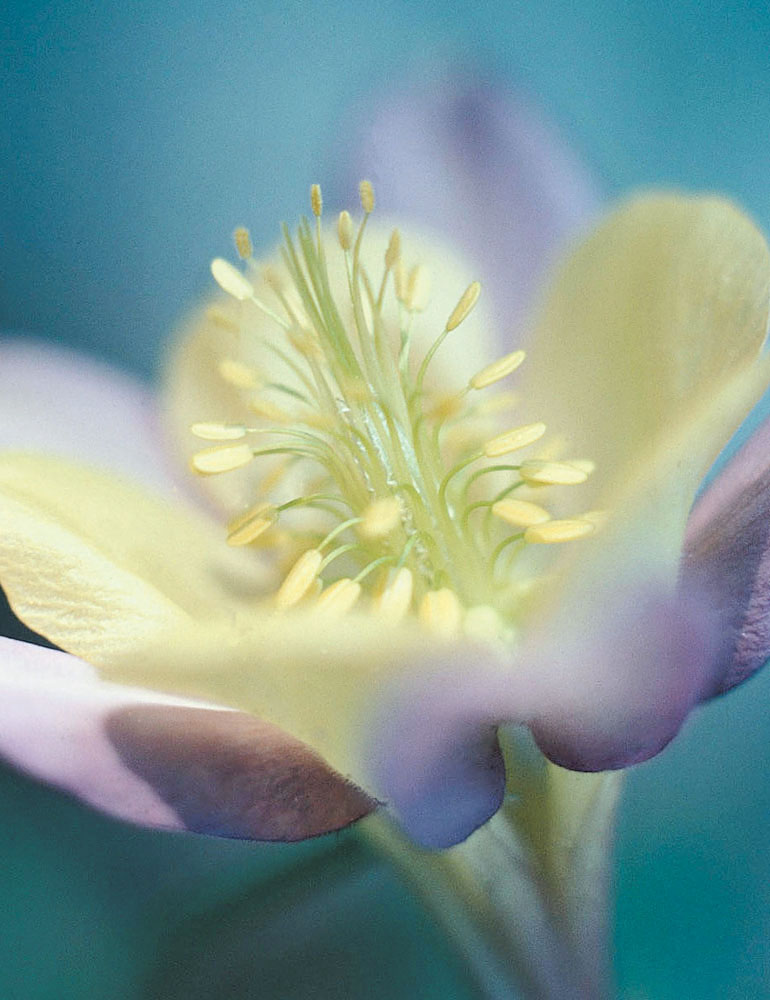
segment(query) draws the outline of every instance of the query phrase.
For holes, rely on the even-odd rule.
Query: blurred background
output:
[[[662,185],[726,192],[770,230],[770,12],[763,2],[612,0],[465,3],[345,0],[334,3],[258,0],[149,2],[7,0],[0,17],[0,178],[0,325],[88,351],[148,379],[156,373],[164,342],[186,308],[209,286],[208,260],[228,250],[234,225],[249,224],[256,245],[274,242],[277,222],[305,210],[309,182],[338,177],[350,162],[351,126],[400,85],[432,87],[458,69],[530,97],[582,161],[607,199],[639,186]],[[148,833],[106,820],[8,771],[0,774],[0,995],[8,1000],[250,997],[472,998],[461,963],[397,877],[351,831],[299,846],[255,845]],[[617,866],[616,956],[620,995],[629,1000],[770,998],[770,676],[770,670],[698,714],[668,751],[630,775],[620,819]]]

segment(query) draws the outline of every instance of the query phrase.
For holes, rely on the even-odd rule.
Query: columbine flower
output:
[[[223,292],[193,320],[172,364],[169,404],[178,436],[220,519],[202,514],[141,447],[128,457],[118,431],[95,407],[92,437],[105,458],[161,490],[157,493],[92,468],[27,453],[0,458],[0,578],[19,617],[68,653],[4,641],[2,750],[10,760],[111,812],[145,824],[289,840],[345,825],[384,801],[417,840],[439,846],[462,840],[500,805],[505,779],[495,731],[504,721],[527,725],[550,760],[577,770],[616,768],[647,758],[671,740],[692,706],[746,678],[766,658],[762,438],[750,443],[698,501],[680,561],[689,508],[703,474],[768,380],[758,356],[767,329],[769,264],[766,244],[749,221],[725,201],[655,195],[624,204],[571,255],[557,277],[525,353],[517,342],[496,350],[481,288],[445,248],[367,223],[375,195],[362,185],[363,219],[322,224],[319,189],[312,193],[313,222],[305,222],[270,262],[255,261],[247,232],[235,234],[241,265],[217,259],[211,269]],[[46,416],[68,402],[44,400]]]

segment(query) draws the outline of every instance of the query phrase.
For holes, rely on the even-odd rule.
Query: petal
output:
[[[190,615],[205,616],[235,601],[247,584],[253,589],[255,567],[222,544],[221,531],[194,511],[151,495],[108,474],[70,464],[59,459],[7,454],[0,456],[0,581],[16,614],[35,631],[63,647],[96,663],[110,650],[133,649],[182,625]]]
[[[204,444],[190,433],[192,424],[204,421],[224,422],[260,428],[276,427],[276,421],[261,419],[254,406],[264,403],[290,414],[307,414],[309,406],[268,385],[280,384],[300,393],[307,392],[295,373],[276,353],[281,350],[306,370],[304,358],[290,343],[283,329],[250,302],[219,295],[204,309],[191,316],[178,337],[169,359],[165,396],[166,414],[172,445],[187,461]],[[461,296],[475,276],[467,261],[434,239],[411,230],[402,234],[403,260],[408,269],[419,263],[430,273],[432,290],[426,309],[415,317],[412,332],[412,357],[419,360],[439,334]],[[438,352],[426,383],[440,386],[447,394],[463,385],[469,375],[496,357],[488,305],[482,299],[444,351]],[[251,506],[259,494],[260,483],[281,460],[268,457],[226,474],[208,477],[199,484],[206,494],[227,512],[237,513]],[[333,229],[325,230],[326,260],[334,299],[348,331],[355,330],[345,259]],[[278,250],[247,271],[258,298],[282,317],[285,309],[264,276],[266,270],[288,287],[291,282]],[[375,285],[379,285],[391,228],[375,218],[368,223],[362,253],[363,262]],[[255,374],[257,385],[238,390],[221,376],[220,363],[232,359]],[[384,320],[398,350],[398,306],[392,296],[385,299]],[[296,471],[281,484],[286,499],[303,495],[307,487],[300,471]],[[285,440],[261,436],[259,445],[267,448]],[[298,296],[288,293],[296,309],[301,312]]]
[[[0,753],[13,765],[72,794],[108,814],[149,827],[264,840],[296,840],[343,827],[372,809],[373,802],[328,769],[309,749],[271,725],[241,713],[222,710],[99,681],[91,667],[68,654],[0,638]]]
[[[0,339],[0,449],[37,449],[64,457],[90,462],[134,478],[150,487],[172,494],[175,488],[162,446],[157,403],[150,389],[128,375],[84,355],[46,342],[17,338]]]
[[[377,109],[366,108],[351,166],[350,187],[362,177],[371,177],[383,210],[426,225],[469,254],[492,297],[499,331],[520,333],[555,251],[595,213],[598,199],[587,173],[561,140],[521,95],[511,93],[505,88],[461,76],[426,87],[407,89],[384,101]]]
[[[722,641],[713,694],[721,693],[742,682],[763,666],[770,656],[770,420],[766,419],[698,498],[687,523],[680,583],[685,592],[699,591],[710,596],[722,622]]]

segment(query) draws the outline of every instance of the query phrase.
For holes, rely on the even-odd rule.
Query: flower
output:
[[[620,206],[566,261],[543,308],[524,362],[516,343],[497,358],[479,352],[490,328],[476,282],[459,279],[450,253],[400,236],[366,233],[343,212],[332,235],[321,226],[320,190],[312,189],[316,226],[305,223],[266,272],[254,264],[246,232],[235,235],[245,269],[217,260],[213,274],[226,294],[195,319],[174,363],[170,405],[181,441],[195,441],[192,467],[207,479],[212,505],[228,512],[228,529],[197,511],[158,468],[163,497],[91,468],[28,453],[0,457],[0,578],[19,617],[72,655],[5,642],[8,716],[0,744],[8,758],[129,819],[234,835],[290,839],[345,825],[384,800],[416,840],[435,846],[461,841],[499,806],[505,785],[495,728],[504,721],[528,725],[551,761],[579,770],[623,767],[656,753],[672,738],[692,706],[746,677],[764,660],[762,466],[752,442],[700,499],[679,567],[691,498],[715,456],[767,382],[766,364],[758,360],[768,324],[768,248],[740,211],[720,199],[651,194]],[[516,420],[504,423],[483,395],[509,376],[517,379]],[[409,252],[440,280],[427,304],[420,269],[400,269]],[[29,719],[38,715],[66,753],[30,738]],[[364,182],[360,196],[366,220],[373,206],[373,189]]]

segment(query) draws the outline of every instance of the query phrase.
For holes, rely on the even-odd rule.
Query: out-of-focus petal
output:
[[[307,390],[278,351],[306,368],[303,357],[293,348],[285,330],[250,302],[216,294],[207,308],[194,314],[180,332],[169,359],[165,393],[165,406],[171,446],[186,461],[206,443],[191,434],[191,424],[203,421],[219,421],[259,428],[280,428],[283,414],[307,415],[312,406],[275,387],[281,385],[307,395]],[[424,309],[415,315],[411,328],[412,356],[418,363],[439,334],[466,287],[478,276],[456,250],[409,228],[402,233],[402,258],[408,270],[419,263],[429,275],[430,294]],[[484,297],[432,362],[425,385],[439,387],[445,395],[462,387],[472,373],[495,358],[497,349],[488,301]],[[243,468],[199,481],[202,490],[227,512],[238,513],[252,506],[259,495],[260,485],[283,458],[264,457]],[[300,297],[291,289],[288,271],[277,250],[261,260],[246,267],[244,273],[254,285],[256,296],[280,316],[286,315],[278,296],[264,276],[266,271],[283,283],[292,306],[302,319]],[[345,257],[332,228],[324,235],[330,287],[348,332],[356,329],[350,297]],[[362,249],[362,261],[374,286],[379,287],[391,228],[375,217],[368,222]],[[382,308],[386,329],[392,334],[394,353],[398,349],[398,306],[389,289]],[[280,483],[288,499],[304,494],[306,462]],[[242,366],[243,388],[236,388],[222,377],[220,363],[232,361]],[[263,434],[259,437],[260,448],[286,440]],[[265,405],[280,411],[275,419],[263,416]]]
[[[339,829],[372,810],[374,803],[334,773],[309,749],[271,725],[244,714],[102,682],[89,665],[67,654],[0,638],[0,753],[9,763],[72,794],[108,814],[149,827],[264,840],[295,840]]]
[[[698,498],[688,520],[681,572],[681,585],[685,593],[695,590],[709,596],[721,618],[722,645],[713,678],[713,694],[721,693],[742,682],[763,666],[770,656],[770,420],[765,420]]]
[[[353,150],[348,190],[362,177],[371,177],[384,211],[424,223],[468,253],[491,294],[500,333],[508,340],[520,333],[555,251],[596,213],[597,199],[594,186],[577,158],[521,95],[510,93],[506,88],[462,77],[452,80],[438,78],[431,87],[405,89],[374,108],[368,102]]]
[[[38,450],[63,457],[92,463],[136,479],[148,486],[169,493],[175,492],[175,485],[162,444],[157,401],[150,389],[128,375],[96,360],[59,346],[23,338],[9,337],[0,339],[0,449]]]
[[[16,614],[30,627],[62,647],[95,663],[110,650],[129,651],[181,626],[191,616],[208,617],[257,582],[244,553],[231,551],[222,543],[221,529],[194,511],[167,502],[111,475],[57,459],[9,453],[0,457],[0,581]]]

